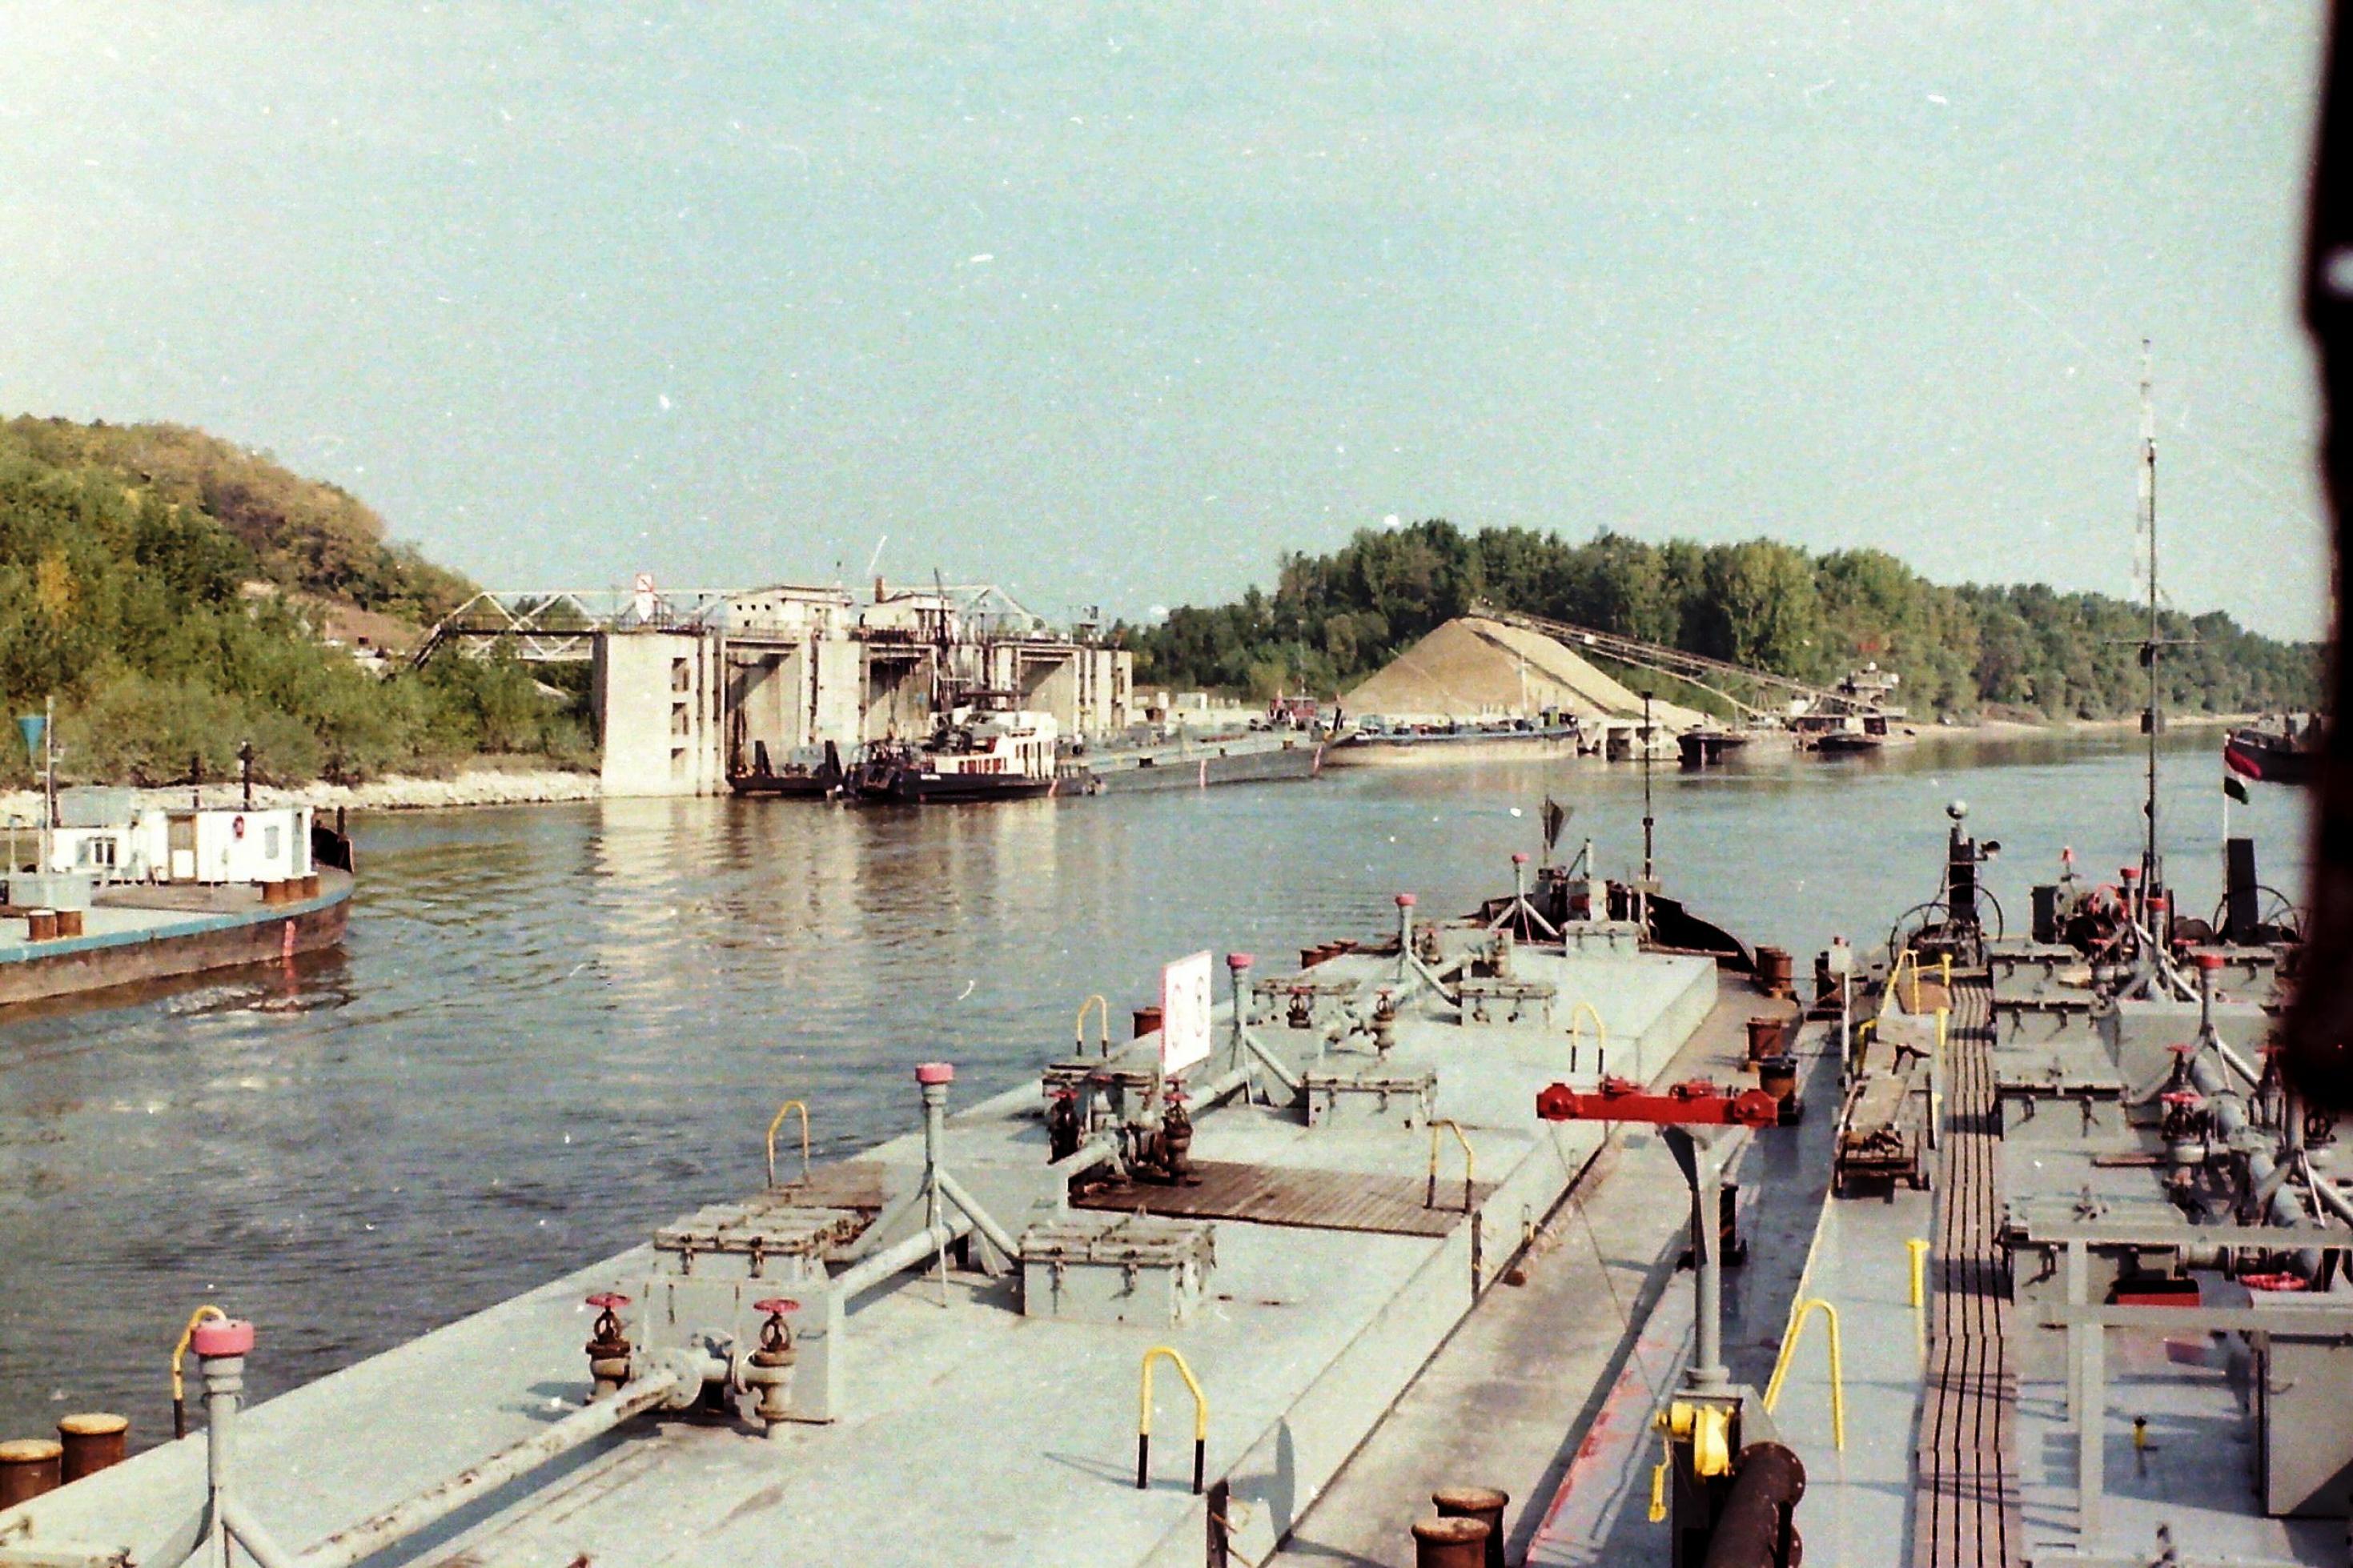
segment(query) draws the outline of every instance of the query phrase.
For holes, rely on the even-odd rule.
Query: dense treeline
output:
[[[1281,689],[1334,694],[1373,672],[1430,630],[1481,603],[1584,625],[1820,683],[1871,659],[1902,675],[1904,699],[1916,714],[1972,718],[1989,709],[2058,720],[2115,718],[2141,706],[2144,679],[2134,645],[2145,633],[2145,611],[2117,598],[2040,586],[1939,586],[1883,551],[1813,552],[1767,539],[1714,546],[1677,540],[1658,545],[1606,531],[1581,544],[1525,529],[1488,529],[1472,535],[1436,519],[1400,530],[1362,531],[1331,555],[1285,554],[1272,595],[1253,586],[1234,605],[1175,609],[1158,626],[1127,628],[1140,685],[1219,688],[1262,697]],[[2168,649],[2161,665],[2168,709],[2222,712],[2307,708],[2318,701],[2318,649],[2253,635],[2223,615],[2166,613],[2162,635],[2189,645]]]
[[[438,658],[421,671],[379,678],[321,638],[322,616],[332,604],[351,604],[415,622],[453,607],[471,588],[462,578],[383,540],[381,520],[345,492],[295,477],[272,461],[183,427],[84,426],[21,418],[0,425],[0,699],[16,714],[57,698],[65,773],[80,778],[151,784],[186,775],[193,756],[211,777],[227,776],[239,743],[250,740],[266,778],[362,777],[396,769],[436,769],[479,752],[586,752],[582,722],[515,664]],[[24,779],[28,759],[15,744],[0,750],[0,776]]]

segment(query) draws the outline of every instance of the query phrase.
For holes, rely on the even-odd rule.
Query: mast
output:
[[[2143,374],[2141,381],[2142,445],[2139,487],[2141,518],[2147,538],[2147,632],[2140,657],[2147,674],[2147,704],[2144,716],[2147,747],[2146,838],[2142,866],[2143,894],[2154,895],[2162,885],[2158,837],[2158,734],[2161,723],[2159,670],[2160,647],[2157,502],[2157,455],[2153,405],[2153,357],[2149,340],[2144,339]]]
[[[1651,692],[1647,689],[1643,693],[1643,727],[1641,739],[1643,787],[1643,886],[1646,895],[1654,879],[1654,852],[1651,784],[1651,752],[1653,731],[1651,720]]]

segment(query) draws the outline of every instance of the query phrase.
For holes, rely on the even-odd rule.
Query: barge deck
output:
[[[1708,958],[1635,951],[1638,927],[1606,921],[1573,923],[1563,943],[1512,950],[1513,1005],[1482,993],[1475,1017],[1403,981],[1419,944],[1338,954],[1300,975],[1290,1006],[1323,1007],[1388,984],[1398,996],[1386,1052],[1329,1040],[1324,1011],[1302,1029],[1282,1001],[1252,1027],[1290,1076],[1391,1080],[1431,1073],[1430,1112],[1454,1124],[1476,1173],[1450,1137],[1433,1174],[1435,1128],[1382,1092],[1308,1122],[1291,1105],[1229,1102],[1198,1112],[1192,1153],[1207,1167],[1251,1166],[1296,1200],[1292,1213],[1213,1219],[1214,1259],[1198,1307],[1180,1321],[1088,1321],[1024,1310],[1015,1279],[970,1268],[883,1277],[822,1329],[840,1394],[831,1423],[781,1422],[765,1437],[733,1419],[641,1417],[409,1539],[387,1561],[534,1564],[874,1560],[1079,1564],[1263,1562],[1297,1524],[1430,1355],[1489,1289],[1529,1226],[1552,1209],[1603,1141],[1599,1124],[1544,1124],[1530,1110],[1545,1084],[1657,1076],[1717,1002],[1717,970]],[[645,1279],[660,1263],[639,1247],[242,1414],[237,1436],[244,1506],[281,1542],[318,1542],[533,1436],[581,1408],[591,1290]],[[162,1562],[187,1540],[204,1500],[205,1447],[195,1438],[163,1447],[0,1517],[17,1549],[81,1543]],[[987,1099],[944,1121],[939,1163],[1010,1220],[1064,1223],[1004,1194],[1037,1189],[1050,1142],[1035,1085]],[[1207,1394],[1206,1494],[1188,1491],[1184,1399],[1176,1379],[1163,1377],[1153,1485],[1135,1488],[1137,1378],[1146,1351],[1176,1347]],[[1409,1224],[1352,1207],[1334,1173],[1424,1184],[1425,1201]],[[862,1183],[888,1197],[925,1168],[923,1140],[911,1135],[869,1152]],[[1490,933],[1465,921],[1426,933],[1434,973],[1454,975]],[[1599,1024],[1568,1072],[1562,1029],[1571,1016]],[[1161,1046],[1149,1036],[1100,1068],[1115,1071]],[[836,1175],[812,1185],[817,1204],[853,1195]],[[1165,1195],[1198,1205],[1209,1183]]]

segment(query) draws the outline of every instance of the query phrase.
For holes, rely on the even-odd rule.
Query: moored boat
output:
[[[731,768],[728,777],[730,790],[739,796],[769,796],[784,798],[823,798],[843,788],[847,776],[836,743],[828,740],[822,746],[798,748],[779,763],[773,763],[765,742],[754,742],[748,765]]]
[[[2285,784],[2313,784],[2318,781],[2323,766],[2322,726],[2316,715],[2301,732],[2245,727],[2229,731],[2223,742],[2223,761],[2232,772],[2253,781]]]
[[[319,821],[310,807],[133,807],[128,790],[61,791],[53,825],[35,832],[36,850],[28,862],[10,845],[6,898],[0,901],[0,1005],[49,998],[283,959],[339,945],[343,937],[353,883],[349,839]]]
[[[901,804],[944,804],[1029,798],[1051,794],[1056,787],[1057,723],[1051,715],[1022,710],[958,710],[942,721],[929,741],[918,747],[892,742],[874,742],[867,748],[850,774],[849,787],[860,799]]]

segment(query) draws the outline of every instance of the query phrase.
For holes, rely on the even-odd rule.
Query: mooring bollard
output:
[[[1486,1568],[1505,1568],[1504,1532],[1504,1515],[1510,1500],[1508,1493],[1498,1489],[1472,1486],[1441,1488],[1431,1495],[1431,1500],[1440,1518],[1459,1518],[1481,1521],[1488,1527],[1483,1561]]]

